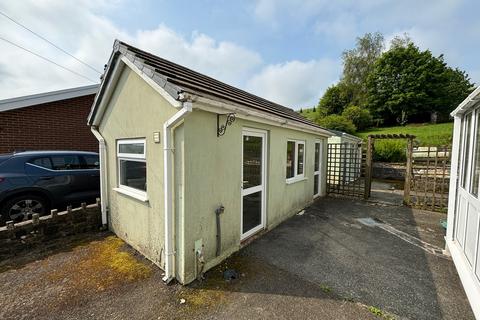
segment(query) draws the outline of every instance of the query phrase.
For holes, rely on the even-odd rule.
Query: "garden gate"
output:
[[[411,175],[412,177],[410,191],[410,205],[419,208],[434,211],[446,212],[448,205],[448,198],[450,175],[451,149],[447,147],[420,147],[413,151],[413,162]]]

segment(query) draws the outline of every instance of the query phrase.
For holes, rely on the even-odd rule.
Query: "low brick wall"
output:
[[[102,228],[100,201],[97,199],[97,203],[89,205],[83,204],[78,208],[67,207],[67,211],[59,212],[53,209],[49,215],[39,217],[38,214],[34,214],[33,219],[14,224],[13,222],[7,222],[6,226],[0,228],[0,261],[7,259],[44,244],[48,241],[82,233],[97,231]]]

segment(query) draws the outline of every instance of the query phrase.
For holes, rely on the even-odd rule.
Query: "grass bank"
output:
[[[451,146],[453,131],[453,123],[443,123],[441,124],[413,124],[405,126],[378,128],[373,128],[362,132],[358,132],[356,135],[366,140],[369,134],[410,134],[416,136],[415,144],[421,146]],[[375,152],[374,157],[376,161],[397,162],[401,162],[405,160],[405,153],[406,141],[402,140],[383,140],[375,143]]]

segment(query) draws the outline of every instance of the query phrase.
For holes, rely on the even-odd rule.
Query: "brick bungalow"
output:
[[[80,87],[8,99],[0,100],[0,153],[6,153],[24,150],[63,150],[98,151],[98,143],[85,122],[88,115],[96,93],[98,89],[98,84]]]

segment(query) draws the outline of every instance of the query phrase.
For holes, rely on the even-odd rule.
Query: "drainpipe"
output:
[[[98,130],[96,126],[91,126],[91,130],[94,135],[99,143],[99,149],[100,171],[100,185],[101,203],[102,225],[105,226],[107,225],[108,196],[107,193],[107,184],[106,155],[106,147],[105,140]]]
[[[216,239],[216,257],[220,256],[221,250],[221,227],[220,216],[224,211],[225,209],[223,205],[221,205],[215,210],[216,218],[216,226],[217,230]]]
[[[174,229],[173,196],[173,183],[172,179],[173,161],[172,153],[173,148],[172,133],[172,129],[183,120],[186,115],[192,111],[192,102],[183,102],[183,108],[165,122],[163,127],[164,147],[164,212],[165,216],[164,220],[165,230],[165,241],[164,245],[165,259],[165,275],[163,279],[166,283],[170,282],[175,276],[175,250],[174,246],[175,242]]]

